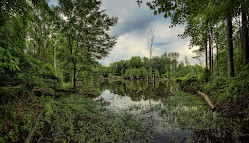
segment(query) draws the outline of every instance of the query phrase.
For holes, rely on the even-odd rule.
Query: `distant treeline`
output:
[[[159,56],[154,56],[152,59],[152,69],[153,77],[157,77],[155,78],[162,77],[181,77],[186,75],[190,73],[194,73],[197,74],[201,72],[202,72],[203,68],[201,66],[197,65],[190,65],[188,61],[187,57],[185,57],[185,61],[179,61],[179,57],[180,57],[179,53],[174,52],[172,53],[167,53],[167,52]],[[134,56],[136,57],[133,57],[129,60],[121,60],[121,61],[110,64],[110,66],[106,67],[102,67],[102,70],[100,74],[104,77],[121,76],[128,79],[144,79],[148,78],[149,74],[149,58],[145,57],[142,58],[138,56]]]

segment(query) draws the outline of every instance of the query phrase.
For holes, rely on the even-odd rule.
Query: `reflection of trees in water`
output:
[[[248,134],[248,123],[246,124],[241,118],[237,117],[224,117],[224,115],[216,115],[207,108],[201,101],[195,104],[179,105],[179,103],[184,103],[184,101],[191,103],[193,102],[193,98],[183,98],[187,96],[181,96],[175,100],[175,104],[172,104],[172,98],[170,98],[170,102],[168,104],[169,97],[171,96],[171,92],[177,90],[177,85],[173,82],[162,82],[156,81],[153,86],[149,86],[146,81],[134,81],[132,82],[124,80],[125,81],[115,81],[109,82],[107,81],[98,85],[102,92],[107,89],[112,93],[117,94],[121,96],[128,96],[134,101],[147,100],[151,101],[151,99],[167,103],[163,115],[165,116],[163,121],[162,121],[165,125],[165,129],[169,129],[169,124],[174,129],[170,131],[172,137],[177,137],[179,132],[175,129],[183,129],[188,131],[188,138],[184,141],[195,142],[238,142],[238,140],[243,140],[243,135]],[[153,110],[150,110],[150,118],[147,118],[153,122]],[[181,142],[183,138],[179,137],[181,138],[171,139],[177,142]],[[177,97],[176,95],[171,97]],[[150,108],[154,108],[151,105]]]
[[[162,82],[156,81],[150,90],[150,88],[149,83],[148,85],[146,81],[130,81],[125,80],[121,81],[108,81],[104,82],[99,85],[102,92],[103,91],[107,89],[112,93],[117,94],[123,96],[128,96],[134,101],[139,101],[142,99],[147,100],[150,98],[154,100],[160,100],[164,101],[164,99],[170,96],[171,89],[177,87],[171,87],[176,85],[174,83],[166,82]]]

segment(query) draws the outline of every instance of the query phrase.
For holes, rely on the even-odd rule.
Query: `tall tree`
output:
[[[242,16],[242,51],[243,61],[243,65],[245,65],[249,63],[249,47],[248,32],[248,2],[242,2],[241,6]]]
[[[149,71],[149,81],[152,82],[152,58],[153,46],[155,35],[154,34],[154,30],[155,29],[151,28],[148,33],[147,36],[147,41],[148,39],[147,43],[148,42],[147,44],[150,56]]]
[[[73,74],[72,73],[73,85],[76,89],[76,83],[77,69],[80,63],[82,63],[83,67],[86,66],[96,60],[105,57],[109,53],[110,49],[114,46],[116,38],[109,35],[108,32],[110,29],[110,27],[115,25],[118,19],[114,17],[108,17],[104,12],[100,10],[101,1],[97,0],[90,1],[80,0],[70,1],[72,0],[60,0],[59,3],[61,9],[61,13],[67,18],[64,22],[64,26],[63,30],[66,34],[68,38],[68,46],[70,57],[69,55],[72,64]]]
[[[233,36],[232,38],[233,33],[232,28],[232,19],[231,15],[229,15],[226,17],[227,25],[227,37],[228,53],[228,76],[230,77],[234,77],[234,69],[233,54],[233,38],[232,40]]]

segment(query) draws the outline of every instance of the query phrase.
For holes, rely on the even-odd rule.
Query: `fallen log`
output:
[[[211,109],[215,109],[215,106],[213,102],[209,96],[204,93],[200,91],[197,91],[197,94],[201,95],[200,96],[204,97],[204,98],[208,104],[211,108]]]

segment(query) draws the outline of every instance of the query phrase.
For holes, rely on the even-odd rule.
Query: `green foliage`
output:
[[[187,76],[178,78],[177,77],[176,82],[178,82],[180,84],[180,88],[184,91],[192,93],[196,93],[198,89],[199,91],[200,87],[200,83],[198,79],[195,75],[189,74]]]
[[[11,69],[9,70],[14,71],[20,70],[19,65],[18,67],[19,62],[19,58],[17,57],[13,57],[9,51],[8,50],[1,47],[0,48],[0,73],[3,73],[0,75],[4,74],[7,69]]]
[[[34,96],[30,96],[25,98],[17,100],[12,100],[11,102],[7,103],[2,103],[1,101],[0,110],[0,142],[24,142],[25,136],[26,138],[29,132],[30,132],[38,113],[41,112],[40,109],[42,107],[47,103],[49,97],[43,97],[39,99],[38,97]],[[11,97],[7,97],[5,98],[9,98]],[[52,100],[51,98],[50,101]]]
[[[200,77],[200,81],[202,82],[206,82],[210,81],[211,77],[211,73],[209,69],[206,67],[205,67]]]
[[[183,66],[185,65],[183,63],[178,61],[179,57],[180,57],[179,53],[174,52],[172,53],[164,53],[160,56],[156,56],[152,58],[152,71],[155,75],[157,77],[164,75],[164,77],[182,77],[190,73],[194,72],[197,74],[201,72],[202,71],[202,67],[197,65],[192,66],[192,65]],[[122,60],[119,62],[112,63],[109,67],[102,68],[102,73],[105,78],[107,74],[107,73],[111,73],[113,75],[118,76],[122,76],[124,73],[127,80],[132,75],[133,78],[136,79],[146,78],[148,76],[149,68],[149,59],[146,57],[141,58],[136,56],[137,57],[133,57],[129,60],[125,60],[127,61]],[[132,70],[132,74],[130,74],[130,70]]]
[[[111,72],[110,74],[109,72],[108,77],[111,78],[112,76]]]
[[[160,76],[158,70],[156,70],[155,75],[155,77],[159,77]]]
[[[140,74],[142,78],[146,78],[148,75],[148,71],[145,67],[141,67],[143,68],[140,68]]]
[[[54,72],[52,66],[49,64],[43,64],[38,60],[27,55],[20,65],[21,67],[21,72],[19,73],[17,73],[17,79],[29,89],[31,89],[35,87],[53,87],[58,79],[57,78],[54,74]]]
[[[237,102],[237,106],[240,108],[244,109],[248,107],[248,104],[247,104],[249,101],[248,96],[245,96],[249,94],[248,86],[249,88],[248,69],[248,65],[247,65],[239,72],[235,78],[217,77],[207,83],[202,85],[202,89],[207,93],[214,96],[219,102]]]

